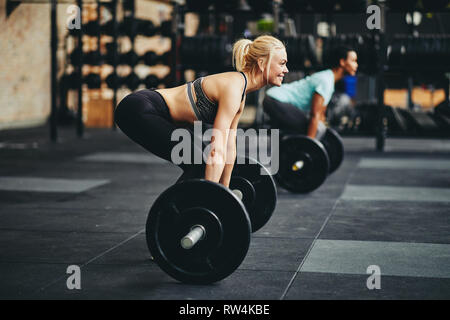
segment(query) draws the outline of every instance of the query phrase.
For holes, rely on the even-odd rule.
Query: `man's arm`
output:
[[[310,120],[308,128],[307,135],[308,136],[312,138],[315,138],[317,134],[317,129],[320,121],[325,122],[325,116],[326,106],[324,106],[324,99],[320,94],[316,93],[315,92],[312,98],[311,105]]]

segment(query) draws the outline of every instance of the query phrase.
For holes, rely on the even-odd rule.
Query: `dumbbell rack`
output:
[[[148,20],[136,19],[134,10],[133,0],[132,0],[124,19],[128,20],[127,23],[123,23],[125,30],[126,28],[133,29],[129,32],[125,32],[130,40],[132,45],[131,49],[126,53],[120,55],[119,64],[124,65],[128,65],[133,69],[127,77],[123,78],[130,89],[135,90],[138,86],[144,82],[147,88],[157,87],[160,83],[171,84],[172,82],[171,72],[163,80],[150,73],[144,81],[137,76],[134,72],[134,67],[142,62],[149,66],[153,66],[158,64],[169,65],[173,70],[171,61],[172,53],[169,51],[161,55],[157,55],[153,50],[147,51],[143,56],[138,56],[135,51],[135,39],[138,34],[148,37],[152,37],[157,34],[157,30],[163,37],[167,37],[171,39],[171,45],[172,49],[174,46],[172,34],[172,22],[166,20],[158,29],[154,26],[152,21]]]
[[[155,87],[162,83],[172,82],[173,76],[173,65],[172,56],[168,52],[161,56],[155,56],[158,60],[165,59],[171,71],[167,78],[162,79],[150,74],[145,81],[137,76],[134,72],[134,66],[145,57],[138,57],[133,50],[135,45],[136,30],[133,29],[138,23],[134,16],[134,0],[112,0],[108,2],[97,0],[97,19],[82,25],[81,30],[72,30],[71,35],[76,41],[76,45],[70,54],[70,62],[74,69],[73,73],[69,75],[64,75],[64,80],[68,80],[70,89],[77,90],[78,96],[78,102],[76,118],[78,137],[83,137],[84,130],[82,100],[83,96],[82,85],[84,81],[89,89],[100,89],[102,80],[99,74],[90,74],[83,78],[82,75],[83,66],[88,65],[101,65],[106,57],[106,63],[112,67],[113,71],[106,79],[108,86],[113,91],[111,115],[113,114],[117,101],[118,90],[122,80],[126,80],[126,83],[131,90],[135,90],[141,83],[153,83],[152,87]],[[82,39],[85,34],[97,40],[97,50],[86,53],[83,53]],[[132,47],[130,51],[124,54],[119,55],[118,48],[119,37],[125,35],[130,39]],[[102,34],[105,34],[112,37],[112,41],[107,43],[108,50],[107,56],[100,53],[100,45]],[[100,6],[107,6],[112,18],[105,24],[100,24]],[[145,36],[155,36],[157,30],[163,34],[171,38],[172,48],[176,47],[172,33],[172,28],[167,28],[167,23],[164,29],[161,26],[159,29],[155,28],[155,34]],[[128,77],[120,78],[117,74],[118,65],[129,65],[132,70]],[[51,117],[51,137],[54,142],[56,139],[56,131],[57,121]],[[117,15],[119,8],[124,14],[124,18],[119,26]],[[83,0],[77,0],[77,4],[82,15],[83,9]],[[125,21],[126,19],[136,24],[126,25]],[[147,22],[153,25],[150,20],[139,20],[139,22]],[[115,129],[114,121],[111,118],[112,128]],[[107,81],[109,76],[113,81]],[[89,3],[95,4],[95,2],[89,1]],[[163,4],[169,4],[166,0]],[[126,29],[131,26],[130,30]],[[164,34],[161,30],[165,30]]]
[[[87,83],[89,89],[100,89],[101,81],[100,74],[92,73],[83,78],[83,66],[87,65],[94,66],[99,66],[101,63],[101,55],[100,51],[101,45],[101,37],[100,24],[101,8],[106,7],[111,14],[111,31],[113,52],[117,52],[117,34],[118,26],[116,21],[117,11],[117,7],[122,2],[117,0],[103,1],[96,0],[96,20],[92,20],[85,24],[82,23],[81,29],[74,29],[70,31],[68,36],[73,37],[75,41],[75,46],[69,55],[71,64],[74,70],[70,75],[64,74],[59,86],[67,86],[67,89],[73,89],[77,91],[76,124],[76,132],[78,137],[83,137],[84,133],[83,110],[83,82]],[[83,52],[83,35],[89,36],[91,40],[96,40],[97,47],[95,51]],[[84,0],[77,0],[76,3],[80,11],[80,21],[83,22],[83,10]],[[117,63],[117,54],[115,53],[112,60],[113,73],[116,73]],[[113,107],[117,104],[117,91],[115,87],[113,94],[112,103]],[[60,96],[61,104],[67,104],[65,93]],[[56,132],[56,120],[51,126],[51,132]],[[52,135],[52,140],[56,142],[56,136]],[[95,4],[89,0],[88,4]],[[52,92],[52,96],[57,95]]]

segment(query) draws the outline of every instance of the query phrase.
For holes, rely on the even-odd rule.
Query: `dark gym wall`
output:
[[[324,14],[319,16],[315,16],[312,14],[304,14],[295,16],[294,19],[296,26],[298,32],[304,34],[316,34],[316,22],[321,21],[327,21],[328,18],[336,24],[336,30],[337,34],[359,33],[369,32],[366,26],[367,14],[353,14],[339,13],[328,17]],[[445,13],[422,13],[422,19],[420,25],[415,28],[421,34],[429,34],[450,33],[450,13],[443,12]],[[410,32],[410,27],[406,22],[405,13],[387,12],[386,19],[386,31],[389,33],[402,34],[406,34]]]

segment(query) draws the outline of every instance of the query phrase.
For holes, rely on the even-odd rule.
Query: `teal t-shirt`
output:
[[[334,75],[331,69],[327,69],[313,74],[297,81],[281,85],[280,87],[273,87],[267,90],[266,94],[271,97],[281,102],[289,103],[297,107],[306,112],[309,112],[311,107],[311,101],[314,93],[316,92],[324,98],[324,106],[328,105],[334,91]]]

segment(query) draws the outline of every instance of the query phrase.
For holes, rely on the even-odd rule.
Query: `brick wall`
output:
[[[0,0],[0,129],[27,127],[44,124],[47,120],[50,113],[51,94],[50,81],[50,5],[42,3],[38,4],[21,4],[6,18],[6,0]],[[139,0],[136,6],[136,16],[150,18],[154,21],[170,17],[170,7],[160,2],[144,1]],[[58,4],[57,8],[59,41],[58,60],[61,73],[64,53],[62,47],[64,37],[67,31],[66,24],[68,16],[67,9],[70,4]],[[158,48],[165,47],[170,49],[170,43],[164,42],[163,47],[161,42],[155,39],[143,41],[148,45]]]
[[[6,0],[0,0],[0,112],[0,129],[26,127],[45,123],[50,111],[50,6],[46,4],[21,4],[14,10],[10,16],[6,18]],[[67,5],[58,5],[58,20],[59,30],[64,30],[64,26],[67,15],[66,11]]]

